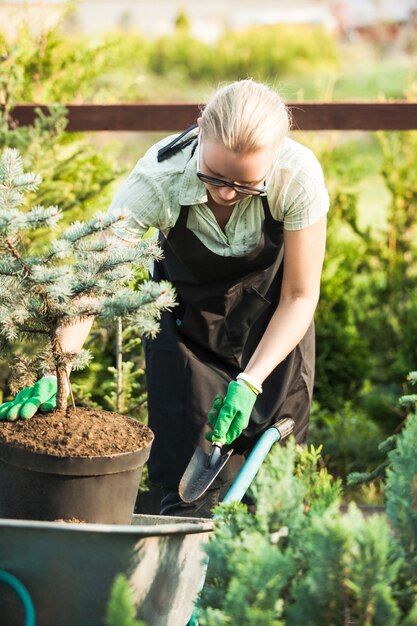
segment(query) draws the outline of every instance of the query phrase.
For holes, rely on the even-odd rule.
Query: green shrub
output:
[[[213,66],[216,61],[214,52],[208,45],[186,33],[180,31],[173,35],[162,37],[156,40],[152,45],[149,56],[149,69],[158,75],[174,77],[178,80],[203,80],[209,78],[214,78],[213,73]]]
[[[128,581],[123,575],[118,575],[114,581],[111,590],[106,613],[105,622],[106,626],[146,626],[143,622],[135,619],[136,612],[136,608],[133,601],[132,591]]]
[[[397,437],[396,447],[388,455],[389,464],[386,481],[387,515],[399,541],[402,560],[402,566],[397,586],[397,590],[400,606],[411,621],[411,614],[415,614],[417,607],[417,465],[416,447],[417,443],[417,412],[415,411],[409,416],[401,435]]]
[[[377,449],[377,442],[383,440],[387,433],[361,409],[352,402],[346,402],[343,407],[335,411],[323,408],[317,403],[313,403],[309,436],[309,440],[316,446],[324,444],[323,460],[330,472],[346,481],[348,474],[352,472],[363,472],[371,470],[381,463],[384,457],[382,453]]]
[[[240,504],[221,505],[214,539],[206,549],[210,559],[206,586],[202,594],[200,622],[202,626],[239,623],[246,626],[274,624],[278,626],[317,626],[353,623],[365,626],[413,626],[417,613],[417,459],[415,452],[417,443],[417,396],[407,396],[407,406],[412,407],[404,429],[389,442],[388,467],[384,485],[386,496],[386,515],[363,516],[354,503],[349,505],[347,513],[340,512],[340,485],[321,467],[319,450],[312,447],[299,450],[291,439],[285,447],[276,446],[262,466],[252,490],[258,507],[254,515]],[[410,376],[411,383],[416,381],[417,375],[414,371]]]
[[[159,38],[152,43],[149,50],[149,69],[160,75],[180,78],[193,81],[210,81],[233,80],[250,76],[263,80],[274,81],[289,74],[304,74],[319,67],[334,67],[338,61],[338,53],[335,41],[331,35],[322,29],[308,26],[290,26],[277,25],[266,27],[254,27],[240,31],[226,31],[215,44],[207,44],[191,36],[188,30],[178,29],[175,34]]]
[[[217,60],[217,78],[231,80],[252,76],[259,80],[275,81],[290,75],[294,76],[305,74],[314,69],[326,67],[335,67],[338,61],[338,53],[336,43],[333,37],[323,29],[304,25],[299,26],[275,25],[271,26],[253,27],[240,31],[226,31],[217,44],[218,53]]]

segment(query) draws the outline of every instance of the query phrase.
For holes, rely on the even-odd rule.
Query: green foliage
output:
[[[403,133],[381,133],[377,135],[378,144],[372,144],[368,156],[361,165],[361,144],[349,142],[336,146],[332,143],[321,147],[319,156],[326,173],[331,199],[327,254],[322,283],[322,295],[317,317],[317,342],[319,347],[317,369],[317,399],[324,408],[336,409],[346,401],[359,396],[369,385],[390,387],[400,385],[408,371],[414,367],[417,351],[417,299],[416,295],[417,279],[416,265],[413,261],[417,255],[416,206],[417,183],[416,176],[417,131]],[[374,227],[372,216],[366,219],[359,213],[358,200],[362,182],[372,173],[379,175],[380,183],[386,186],[389,202],[384,220],[378,219],[381,227]],[[375,148],[379,151],[372,160],[370,156]]]
[[[410,394],[408,395],[403,395],[399,400],[401,405],[412,410],[417,410],[417,394]],[[408,377],[408,381],[414,386],[417,382],[417,372],[415,371],[409,373]]]
[[[380,441],[385,437],[381,426],[372,420],[364,410],[350,402],[345,402],[341,409],[333,411],[322,407],[317,403],[313,403],[309,436],[312,443],[318,445],[323,441],[325,446],[324,453],[324,460],[329,471],[345,480],[350,472],[363,472],[380,463],[384,456],[377,448],[376,442]]]
[[[338,61],[338,53],[334,38],[322,28],[303,25],[272,25],[274,26],[253,27],[240,31],[226,31],[217,44],[218,50],[222,63],[217,68],[218,73],[216,78],[230,80],[252,76],[260,80],[269,80],[273,77],[282,78],[289,75],[294,76],[307,73],[314,68],[316,70],[321,67],[335,67]]]
[[[111,409],[120,411],[119,412],[132,415],[133,409],[143,402],[143,391],[141,392],[137,383],[137,373],[135,370],[135,364],[133,361],[123,362],[122,371],[122,389],[121,398],[118,398],[117,391],[117,383],[115,379],[117,372],[116,368],[110,367],[108,371],[113,377],[108,384],[109,393],[103,397]],[[143,370],[139,373],[143,376],[144,372]],[[120,406],[118,407],[120,401]]]
[[[378,294],[378,314],[385,319],[386,330],[384,340],[387,356],[389,351],[395,354],[394,364],[384,362],[389,368],[388,373],[395,378],[404,377],[404,367],[408,372],[416,363],[417,325],[416,321],[417,303],[416,293],[417,281],[417,273],[414,261],[417,254],[417,227],[416,223],[417,211],[417,132],[412,131],[401,133],[378,133],[383,156],[381,172],[391,195],[391,201],[388,214],[389,228],[386,239],[385,252],[382,256],[383,266],[386,279]]]
[[[282,599],[290,582],[297,573],[297,564],[303,560],[303,534],[310,516],[322,510],[323,502],[333,505],[338,501],[340,490],[339,481],[333,481],[325,469],[321,469],[319,481],[314,475],[321,455],[312,446],[297,454],[294,441],[290,440],[286,447],[276,447],[262,467],[253,486],[253,494],[257,502],[256,516],[249,515],[242,505],[236,504],[220,507],[226,523],[216,526],[216,541],[210,544],[207,549],[210,557],[209,584],[203,596],[203,605],[206,609],[202,624],[207,625],[240,623],[244,625],[255,624],[264,625],[273,624],[280,626],[283,607]],[[292,540],[291,546],[287,545],[290,532]],[[287,546],[285,550],[280,549],[281,544]]]
[[[10,111],[17,102],[36,98],[59,101],[71,101],[78,96],[74,91],[75,77],[80,78],[80,72],[85,72],[85,80],[76,81],[79,88],[88,84],[93,78],[92,72],[100,73],[104,69],[98,58],[90,63],[80,63],[80,55],[84,60],[88,57],[78,45],[78,59],[67,54],[67,49],[70,44],[58,28],[51,32],[36,35],[23,25],[14,41],[8,41],[0,34],[0,153],[5,147],[16,148],[21,153],[28,168],[34,168],[44,181],[38,192],[28,192],[23,199],[22,209],[29,211],[35,202],[47,205],[59,205],[64,215],[58,228],[77,219],[89,219],[96,210],[110,203],[109,185],[121,171],[120,165],[115,164],[108,148],[96,149],[86,137],[64,132],[67,125],[66,110],[62,105],[51,105],[48,114],[38,111],[34,126],[17,127],[10,117]],[[1,352],[0,383],[3,395],[10,377],[10,365],[19,348],[15,345],[12,352],[5,347]],[[36,234],[28,232],[27,237],[35,251],[40,251],[47,243],[49,234],[47,229],[39,229]],[[40,91],[28,91],[34,88],[37,80]]]
[[[146,626],[143,622],[135,619],[136,613],[136,609],[133,600],[132,590],[126,577],[120,574],[115,579],[111,589],[106,612],[105,622],[106,626]]]
[[[417,133],[413,132],[381,134],[369,143],[363,158],[363,143],[349,141],[335,144],[334,139],[321,144],[316,139],[315,148],[324,167],[331,199],[329,218],[327,253],[323,273],[321,297],[316,317],[317,343],[317,359],[315,397],[317,404],[313,412],[311,436],[315,443],[326,441],[326,459],[332,471],[344,477],[351,471],[371,471],[382,461],[374,443],[391,434],[406,414],[396,402],[406,373],[415,366],[417,346],[417,277],[415,266],[417,234],[415,230],[416,156],[415,145]],[[380,185],[386,184],[388,203],[381,218],[382,208],[375,206],[371,215],[366,215],[367,206],[360,210],[359,201],[361,189],[368,176],[376,177]]]
[[[34,34],[23,25],[15,41],[9,42],[0,34],[0,150],[7,147],[18,149],[29,168],[36,167],[44,182],[38,201],[47,204],[59,204],[62,211],[68,212],[68,221],[92,216],[92,212],[102,206],[105,190],[120,172],[120,167],[113,165],[109,150],[97,150],[81,135],[65,133],[67,121],[65,107],[55,103],[76,100],[78,96],[75,87],[79,89],[90,83],[94,75],[103,71],[102,63],[94,70],[95,62],[89,62],[85,47],[75,46],[78,57],[71,61],[66,49],[69,45],[58,29],[46,31],[40,36]],[[11,117],[11,110],[18,102],[33,101],[55,102],[50,108],[47,115],[38,110],[34,126],[17,127]],[[34,196],[27,196],[27,207],[31,205]],[[87,72],[84,82],[79,76],[80,72]],[[39,84],[39,91],[26,91],[36,89],[36,80]]]
[[[340,410],[346,402],[358,395],[371,370],[372,356],[367,336],[362,333],[357,320],[358,306],[356,295],[358,278],[369,272],[367,250],[372,239],[369,230],[362,230],[358,223],[358,195],[355,188],[371,168],[372,164],[364,162],[360,165],[359,155],[361,148],[357,143],[348,142],[340,146],[332,142],[317,147],[324,168],[331,201],[331,208],[328,218],[328,232],[326,258],[323,270],[320,301],[316,316],[317,352],[315,398],[322,407],[335,411]]]
[[[404,557],[402,573],[403,586],[401,590],[401,602],[405,609],[411,611],[417,594],[417,459],[416,455],[417,429],[417,413],[413,412],[408,418],[405,427],[397,438],[396,447],[388,454],[389,462],[386,485],[387,514],[400,542],[401,550]]]
[[[394,434],[381,442],[378,446],[378,449],[383,456],[384,454],[387,459],[383,462],[371,472],[354,472],[348,475],[348,484],[356,485],[359,484],[373,481],[382,477],[386,479],[386,470],[389,465],[389,457],[391,452],[396,449],[397,443],[399,440],[398,434]],[[410,413],[415,413],[417,406],[417,394],[409,394],[399,397],[399,405]],[[413,385],[417,383],[417,372],[414,371],[409,373],[407,380]],[[395,458],[397,453],[393,453],[394,460],[391,458],[391,466],[395,468],[396,466]],[[404,440],[404,435],[402,437]]]
[[[149,57],[149,69],[153,72],[160,76],[173,75],[178,79],[189,80],[195,80],[208,78],[212,72],[212,67],[214,55],[213,52],[208,45],[193,37],[187,32],[179,30],[173,35],[165,36],[157,39],[150,52]]]
[[[106,393],[104,399],[110,409],[144,420],[145,416],[147,394],[145,381],[144,358],[141,338],[136,327],[132,325],[122,329],[120,322],[120,339],[118,366],[108,368],[111,377],[103,389]]]
[[[37,255],[25,242],[25,232],[53,227],[61,215],[56,207],[44,208],[39,205],[26,212],[20,209],[26,191],[35,191],[40,181],[39,176],[24,173],[21,158],[16,150],[5,150],[0,162],[0,315],[0,338],[11,344],[18,338],[44,338],[43,351],[30,368],[30,362],[26,360],[28,373],[38,368],[44,371],[56,370],[58,380],[58,408],[64,408],[66,395],[63,391],[66,367],[70,362],[79,367],[87,361],[72,353],[63,351],[60,342],[60,328],[82,319],[87,319],[99,315],[108,320],[124,316],[141,331],[151,336],[157,332],[161,311],[173,304],[173,293],[168,283],[143,282],[136,291],[130,287],[135,266],[143,270],[147,268],[150,260],[159,259],[160,251],[155,240],[147,239],[135,246],[123,245],[122,241],[111,235],[111,227],[125,218],[121,212],[103,215],[98,213],[89,222],[75,222]],[[27,386],[26,378],[22,376],[21,387]]]
[[[271,523],[275,531],[283,526],[291,527],[298,537],[302,530],[299,526],[301,520],[300,513],[304,505],[303,500],[305,493],[305,487],[300,479],[296,477],[294,472],[295,464],[295,444],[292,439],[279,454],[270,454],[268,461],[261,469],[252,490],[257,506],[259,517],[269,527]],[[279,497],[270,498],[266,495],[271,491]]]
[[[175,20],[175,27],[177,31],[185,33],[189,32],[190,28],[190,21],[185,11],[180,11]]]
[[[67,124],[66,109],[60,105],[50,106],[48,116],[39,110],[33,127],[8,128],[0,132],[0,149],[6,147],[18,149],[23,156],[28,167],[36,167],[44,183],[36,200],[46,204],[60,204],[61,210],[66,213],[65,224],[72,220],[90,217],[92,212],[106,197],[105,190],[120,172],[120,167],[111,165],[108,154],[100,154],[85,140],[76,135],[68,135],[65,130]],[[27,208],[33,201],[34,195],[27,195]]]
[[[13,41],[0,32],[0,56],[2,60],[0,67],[0,88],[3,93],[9,93],[11,84],[13,88],[9,102],[67,102],[80,101],[90,91],[95,79],[106,71],[114,67],[113,55],[115,51],[115,42],[105,40],[101,43],[79,37],[68,38],[63,36],[60,23],[54,27],[37,32],[22,20],[17,36]]]
[[[316,316],[316,338],[317,346],[315,396],[319,404],[335,412],[341,409],[346,402],[356,397],[362,391],[364,383],[371,373],[371,355],[367,338],[361,333],[355,318],[355,311],[352,305],[353,282],[355,274],[351,273],[354,268],[349,263],[349,258],[354,251],[352,245],[350,250],[338,249],[338,258],[332,257],[330,249],[328,253],[334,264],[333,272],[328,265],[324,271],[321,286],[321,298]],[[329,247],[335,244],[329,234]]]
[[[149,69],[157,74],[181,77],[185,80],[204,81],[234,80],[251,76],[269,81],[271,77],[282,77],[288,74],[302,74],[321,66],[333,66],[337,63],[338,55],[334,39],[322,29],[305,26],[290,26],[277,25],[268,27],[255,27],[242,31],[228,31],[214,44],[207,44],[192,37],[186,28],[177,29],[175,34],[156,39],[149,52]]]
[[[384,517],[378,516],[366,519],[352,503],[346,515],[340,512],[340,483],[334,480],[321,465],[320,450],[310,447],[298,450],[292,440],[287,446],[274,448],[260,470],[253,489],[257,505],[256,514],[252,515],[241,505],[220,505],[222,515],[216,526],[214,539],[206,549],[210,559],[206,586],[203,592],[200,611],[200,626],[214,626],[238,623],[244,626],[260,625],[297,626],[302,623],[311,626],[334,625],[356,623],[366,626],[400,626],[402,613],[397,601],[396,588],[403,563],[396,539]]]
[[[363,227],[359,222],[357,189],[364,177],[378,167],[370,158],[363,160],[361,144],[349,142],[339,145],[332,143],[319,147],[319,156],[325,171],[331,202],[331,209],[329,213],[326,259],[323,270],[321,294],[316,323],[318,352],[317,357],[316,399],[320,405],[333,411],[340,410],[346,401],[350,401],[362,391],[365,381],[371,376],[373,364],[373,348],[366,333],[362,332],[360,322],[366,313],[363,296],[359,300],[358,291],[371,273],[371,255],[378,246],[373,239],[378,235],[368,227]]]
[[[276,550],[272,550],[269,538],[247,524],[240,528],[239,517],[244,515],[239,506],[230,512],[234,517],[234,523],[228,532],[224,527],[215,532],[223,548],[215,553],[215,543],[209,547],[210,558],[215,560],[217,566],[210,584],[204,597],[204,604],[207,608],[204,620],[199,623],[211,626],[217,624],[250,624],[260,626],[279,626],[283,623],[280,619],[282,608],[277,600],[281,591],[293,573],[292,559]],[[220,576],[216,576],[220,571],[224,573]],[[224,584],[227,579],[228,585]]]
[[[10,82],[12,75],[17,86],[15,102],[59,102],[151,99],[147,86],[153,84],[153,75],[168,77],[172,87],[182,88],[184,81],[203,84],[252,76],[269,81],[289,75],[308,76],[312,70],[336,68],[340,57],[334,37],[322,28],[313,26],[279,25],[251,28],[240,31],[225,31],[218,41],[209,44],[194,38],[190,33],[189,19],[183,11],[177,16],[175,33],[152,40],[130,32],[106,34],[97,41],[90,37],[62,35],[62,20],[55,28],[37,33],[23,22],[16,40],[10,42],[0,32],[0,54],[3,58],[3,76],[5,81]],[[3,79],[0,69],[0,86]]]
[[[340,478],[334,479],[322,462],[322,445],[316,447],[313,445],[303,447],[296,459],[295,470],[295,476],[301,481],[304,486],[305,491],[304,500],[304,510],[310,513],[319,514],[335,504],[337,504],[342,494]]]
[[[314,517],[305,534],[305,561],[302,577],[294,582],[291,597],[288,604],[286,625],[294,626],[303,622],[307,626],[317,626],[324,624],[360,623],[364,625],[395,626],[398,622],[399,613],[391,588],[397,569],[397,563],[390,564],[390,553],[392,540],[387,523],[381,518],[375,518],[366,523],[363,517],[356,508],[352,506],[347,515],[342,516],[334,510],[329,509],[320,517]]]

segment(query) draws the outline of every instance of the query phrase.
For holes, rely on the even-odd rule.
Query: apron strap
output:
[[[264,212],[265,222],[271,233],[272,232],[276,231],[281,232],[283,231],[283,221],[277,220],[274,219],[271,213],[269,204],[266,194],[260,197],[262,202]]]
[[[195,129],[199,125],[195,124],[188,128],[176,137],[168,144],[159,150],[157,154],[157,161],[160,162],[168,158],[177,152],[181,150],[191,143],[197,138],[194,134],[189,138],[181,142],[180,140],[190,132]]]

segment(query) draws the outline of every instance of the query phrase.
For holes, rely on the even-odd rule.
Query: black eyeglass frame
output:
[[[267,193],[267,189],[266,180],[261,188],[256,188],[244,185],[235,184],[228,181],[207,175],[204,174],[197,170],[197,176],[202,182],[213,186],[220,187],[226,187],[231,188],[238,192],[248,195],[256,195],[265,196]]]

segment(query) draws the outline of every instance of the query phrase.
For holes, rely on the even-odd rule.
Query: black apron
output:
[[[181,207],[179,218],[167,237],[159,234],[159,241],[164,253],[163,259],[155,264],[153,280],[170,280],[176,291],[178,305],[170,312],[163,312],[160,331],[156,338],[145,342],[149,424],[155,436],[148,465],[150,480],[170,489],[177,489],[179,481],[197,445],[209,446],[203,435],[208,430],[207,415],[216,394],[226,394],[228,384],[244,369],[257,346],[279,302],[283,271],[283,223],[273,219],[266,197],[262,197],[264,216],[263,228],[259,243],[249,254],[237,257],[223,257],[209,250],[186,225],[190,207]],[[279,419],[288,416],[295,420],[295,437],[300,444],[306,440],[313,385],[315,353],[314,328],[312,323],[303,339],[263,382],[263,392],[257,398],[249,425],[232,446],[239,455],[249,450],[264,430]],[[164,158],[169,158],[170,153],[165,151]]]

